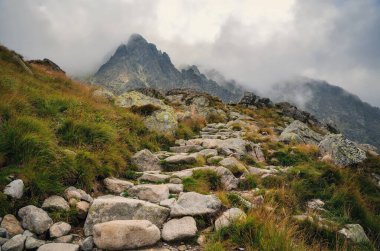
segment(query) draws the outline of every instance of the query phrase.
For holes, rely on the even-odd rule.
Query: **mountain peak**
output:
[[[131,35],[128,41],[128,44],[127,45],[138,43],[138,44],[142,43],[144,44],[148,44],[147,40],[141,35],[136,33],[135,33]]]

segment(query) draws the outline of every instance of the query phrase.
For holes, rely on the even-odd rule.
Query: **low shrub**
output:
[[[204,194],[208,194],[209,192],[213,190],[217,190],[221,189],[221,185],[220,176],[215,172],[211,170],[194,170],[192,176],[188,178],[183,179],[184,190],[187,191],[192,191]]]

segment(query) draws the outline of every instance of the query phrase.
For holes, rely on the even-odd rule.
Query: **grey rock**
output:
[[[69,224],[65,222],[59,222],[55,223],[50,227],[49,232],[51,238],[57,238],[66,235],[70,232],[71,228],[70,224]]]
[[[117,196],[107,195],[109,196],[103,196],[96,198],[90,208],[84,227],[84,232],[86,236],[92,235],[92,229],[95,224],[115,220],[139,220],[145,219],[150,221],[160,228],[167,218],[170,212],[168,208],[163,207],[149,202]]]
[[[85,219],[87,215],[90,205],[88,202],[84,201],[79,201],[76,205],[75,204],[78,215],[78,218],[83,219]]]
[[[346,238],[356,243],[365,242],[369,242],[369,240],[363,229],[361,225],[357,224],[346,224],[345,227],[337,232]]]
[[[97,224],[95,224],[93,234],[94,242],[98,248],[109,250],[117,250],[134,249],[155,244],[157,242],[160,240],[160,231],[157,226],[146,220],[118,220]]]
[[[206,158],[208,158],[213,157],[218,155],[218,153],[216,149],[206,149],[199,151],[199,155],[200,154]]]
[[[28,230],[26,230],[21,234],[27,237],[37,237],[35,236],[37,235],[32,232]]]
[[[204,148],[198,145],[186,145],[184,146],[178,146],[170,147],[170,151],[177,153],[182,153],[197,152],[203,149]]]
[[[6,238],[0,237],[0,247],[10,239],[8,238]]]
[[[22,219],[22,226],[26,229],[38,234],[42,234],[43,233],[49,229],[53,223],[52,219],[49,216],[44,210],[36,207],[32,205],[30,205],[20,209],[18,212],[18,216]]]
[[[32,249],[33,249],[33,250],[38,248],[46,243],[45,241],[37,239],[34,237],[27,237],[25,243],[25,249],[29,250]]]
[[[169,182],[173,184],[182,184],[182,180],[180,178],[172,177],[174,178],[170,178]]]
[[[175,202],[175,198],[171,198],[169,199],[168,199],[160,201],[159,205],[161,206],[170,208],[171,205]]]
[[[103,181],[107,189],[108,190],[112,192],[112,193],[119,194],[125,191],[134,186],[135,185],[131,182],[124,180],[119,179],[112,177],[107,177],[109,178],[105,178],[104,181]]]
[[[20,234],[18,235],[16,235],[13,237],[8,241],[1,247],[3,251],[21,251],[24,249],[26,237]]]
[[[94,245],[93,237],[92,236],[88,236],[90,237],[86,237],[80,244],[80,247],[82,251],[91,251],[93,249]]]
[[[231,225],[231,223],[232,223],[239,220],[245,219],[247,216],[241,209],[237,208],[231,208],[224,212],[215,222],[215,229],[218,230],[224,227],[227,227]]]
[[[7,229],[6,229],[2,227],[0,227],[0,237],[3,238],[8,238],[8,234]]]
[[[43,209],[48,210],[54,211],[55,210],[69,211],[70,209],[70,207],[68,203],[63,197],[59,196],[53,195],[44,200],[42,207]]]
[[[134,154],[131,158],[131,162],[137,167],[138,171],[144,171],[142,172],[149,171],[157,171],[161,170],[160,164],[160,160],[153,154],[147,149],[144,149]]]
[[[294,142],[297,143],[312,144],[316,145],[323,139],[322,135],[312,130],[305,124],[300,121],[296,120],[295,120],[288,126],[287,126],[281,134],[278,140],[288,143]]]
[[[176,154],[178,155],[171,156],[165,159],[165,162],[171,164],[192,164],[196,163],[197,159],[197,155],[191,154]]]
[[[215,213],[220,209],[221,205],[221,201],[214,195],[203,195],[198,193],[192,192],[188,192],[186,193],[181,193],[179,196],[177,201],[170,206],[171,210],[170,215],[173,217],[189,216],[202,215],[211,214]]]
[[[156,183],[161,182],[165,182],[168,178],[169,180],[170,176],[165,174],[162,174],[156,171],[152,171],[150,172],[144,172],[142,176],[140,176],[138,180],[147,181]]]
[[[4,189],[3,193],[15,199],[19,199],[23,196],[24,188],[24,184],[22,180],[20,179],[16,179],[8,184]]]
[[[133,197],[135,196],[142,200],[145,200],[154,203],[158,203],[163,200],[167,199],[169,196],[169,189],[167,185],[159,185],[145,184],[141,184],[143,185],[138,185],[133,187],[128,190],[128,194]]]
[[[357,146],[357,144],[349,140],[344,138],[341,134],[330,134],[323,139],[318,146],[320,151],[323,156],[330,156],[332,160],[336,165],[343,166],[349,166],[355,164],[361,163],[367,158],[365,152]]]
[[[50,243],[43,245],[39,247],[37,251],[79,251],[79,245],[75,244],[61,243]]]
[[[163,240],[168,241],[177,241],[196,236],[197,230],[196,222],[195,222],[194,218],[190,217],[191,216],[187,216],[179,219],[173,219],[169,221],[163,225],[162,234],[162,236]]]
[[[247,172],[247,170],[245,166],[239,161],[235,158],[233,157],[229,157],[224,159],[219,162],[219,165],[226,167],[228,169],[233,173],[242,173]]]
[[[71,235],[66,235],[59,237],[54,240],[54,242],[59,243],[69,243],[73,242],[74,238],[74,236],[70,234]]]
[[[93,198],[83,190],[82,189],[78,189],[74,187],[68,187],[64,192],[65,196],[68,201],[73,198],[79,200],[87,201],[87,202],[91,203],[93,202]]]
[[[182,192],[183,192],[183,184],[169,184],[171,183],[165,185],[168,187],[170,193],[173,194],[178,194]]]

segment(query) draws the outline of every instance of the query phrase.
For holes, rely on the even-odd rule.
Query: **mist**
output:
[[[293,78],[306,77],[325,80],[332,84],[340,86],[373,105],[380,106],[380,34],[379,30],[380,18],[380,3],[376,0],[286,0],[282,1],[274,0],[224,0],[186,1],[164,0],[151,1],[145,0],[111,0],[107,1],[73,0],[60,1],[56,0],[0,0],[0,43],[24,55],[27,59],[48,58],[60,65],[70,76],[83,77],[93,74],[112,54],[118,45],[126,42],[132,33],[139,33],[163,51],[167,52],[176,66],[194,64],[206,69],[215,69],[221,72],[228,78],[234,79],[248,88],[258,90],[263,93],[269,92],[274,85]]]

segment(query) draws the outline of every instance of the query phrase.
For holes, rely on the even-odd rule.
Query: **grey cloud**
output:
[[[182,36],[165,36],[160,25],[166,15],[171,15],[170,11],[160,8],[161,13],[157,12],[160,1],[138,0],[114,0],[106,1],[72,0],[64,1],[54,0],[20,1],[0,0],[0,42],[30,58],[38,58],[47,57],[55,61],[72,75],[81,75],[90,74],[105,61],[119,44],[126,41],[131,33],[140,33],[162,50],[167,51],[176,65],[197,64],[205,68],[215,68],[230,78],[234,78],[246,86],[265,93],[273,84],[300,76],[322,79],[342,87],[375,105],[380,106],[380,33],[378,27],[380,23],[380,3],[376,0],[334,0],[297,0],[291,10],[291,20],[277,23],[273,32],[263,40],[260,33],[262,29],[261,24],[256,22],[248,23],[240,19],[238,15],[228,15],[219,26],[214,40],[194,41],[186,38],[187,30],[183,30]],[[225,3],[221,1],[215,1],[215,9]],[[187,22],[193,22],[191,16],[187,16]],[[189,2],[185,2],[185,7],[190,9]]]

